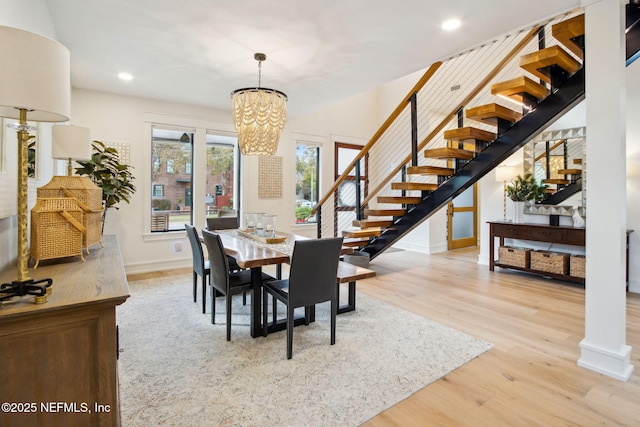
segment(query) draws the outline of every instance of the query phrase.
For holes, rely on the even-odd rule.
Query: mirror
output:
[[[582,189],[557,205],[550,204],[546,205],[529,203],[525,208],[525,213],[530,214],[569,216],[573,214],[575,205],[579,206],[579,212],[583,219],[586,215],[586,193],[585,189],[586,175],[586,164],[585,127],[543,132],[525,145],[524,150],[523,169],[525,173],[530,172],[540,181],[546,183],[552,193],[557,192],[560,196],[562,192],[571,188],[571,184],[582,178]]]

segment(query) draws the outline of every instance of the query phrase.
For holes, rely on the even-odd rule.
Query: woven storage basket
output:
[[[585,278],[586,258],[584,255],[572,255],[570,258],[570,275],[574,277]]]
[[[102,198],[102,189],[94,184],[88,177],[82,176],[54,176],[51,181],[44,186],[37,188],[37,194],[38,198],[48,198],[69,197],[77,199],[79,207],[84,211],[83,224],[87,230],[83,238],[83,244],[89,253],[89,247],[97,243],[102,244],[102,215],[103,211]]]
[[[532,251],[531,258],[530,269],[551,273],[564,275],[568,274],[569,254],[563,253],[557,253],[546,251]]]
[[[74,256],[79,256],[84,260],[82,255],[83,235],[82,226],[83,213],[74,198],[39,198],[31,212],[31,231],[30,254],[36,261],[35,267],[36,269],[40,260]]]
[[[530,256],[532,249],[503,246],[498,249],[499,257],[498,262],[502,264],[516,267],[525,268],[529,268],[530,260]]]

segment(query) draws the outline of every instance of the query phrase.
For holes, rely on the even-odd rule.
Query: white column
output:
[[[634,370],[630,362],[631,347],[626,344],[626,312],[625,273],[626,213],[625,66],[625,40],[624,36],[625,18],[624,0],[582,0],[585,9],[586,69],[586,119],[587,127],[586,182],[587,218],[586,237],[585,338],[580,342],[581,352],[578,365],[624,381],[628,380]]]

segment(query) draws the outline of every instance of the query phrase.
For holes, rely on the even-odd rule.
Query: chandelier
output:
[[[231,93],[234,123],[238,136],[238,142],[240,150],[243,155],[274,155],[277,150],[280,134],[285,122],[287,111],[286,107],[287,95],[277,90],[261,87],[261,63],[266,60],[266,55],[262,53],[256,53],[253,58],[258,61],[259,78],[257,87],[244,88],[236,90]]]

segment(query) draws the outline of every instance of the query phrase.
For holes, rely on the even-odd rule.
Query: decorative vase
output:
[[[523,201],[515,201],[513,202],[514,210],[514,218],[513,222],[516,223],[524,223],[524,210],[525,202]]]
[[[584,218],[580,215],[579,207],[575,206],[573,209],[573,213],[572,217],[573,223],[573,227],[582,228],[585,226],[585,222]]]

